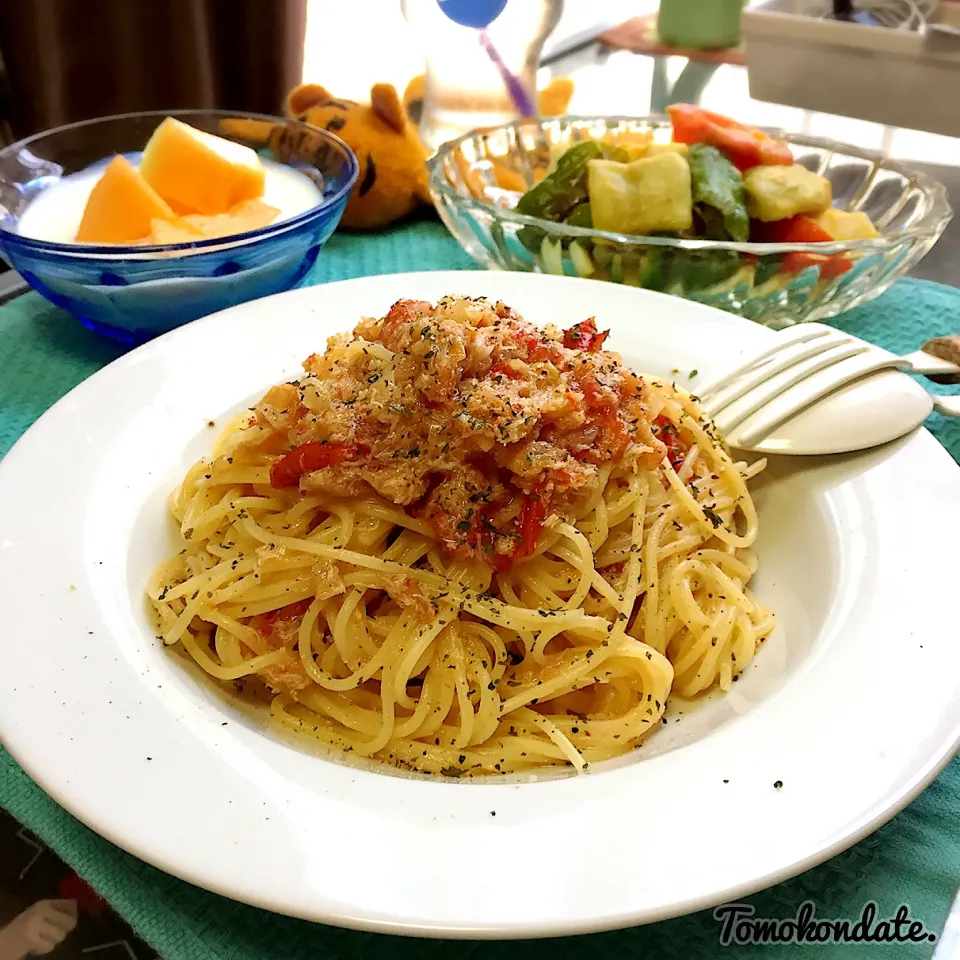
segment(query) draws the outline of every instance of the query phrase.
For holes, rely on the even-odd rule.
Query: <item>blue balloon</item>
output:
[[[437,0],[442,11],[448,18],[463,26],[479,29],[485,28],[493,22],[505,8],[508,0]]]

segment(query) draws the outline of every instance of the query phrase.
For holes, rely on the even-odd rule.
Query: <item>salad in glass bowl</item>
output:
[[[761,130],[691,105],[670,106],[670,120],[615,118],[563,118],[519,121],[493,130],[477,131],[445,145],[431,161],[431,189],[444,221],[471,256],[491,266],[583,276],[646,287],[705,302],[774,326],[829,317],[879,294],[929,250],[952,217],[943,186],[876,154],[824,140]]]

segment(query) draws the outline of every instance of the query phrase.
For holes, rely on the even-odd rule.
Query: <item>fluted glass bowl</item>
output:
[[[0,150],[0,254],[42,295],[97,332],[133,345],[211,312],[291,288],[305,277],[339,222],[359,170],[352,150],[333,134],[298,121],[241,112],[202,110],[185,110],[122,115],[72,124],[36,135]],[[47,241],[19,233],[19,222],[29,207],[69,175],[94,169],[118,153],[136,163],[151,134],[166,116],[173,116],[197,128],[254,147],[265,159],[294,169],[317,188],[318,202],[307,210],[258,229],[221,238],[163,245],[98,245]]]
[[[775,328],[831,317],[878,296],[928,252],[953,217],[943,185],[877,153],[819,138],[769,131],[789,142],[797,162],[829,178],[836,207],[867,212],[882,235],[877,239],[810,244],[745,243],[624,235],[567,225],[518,214],[512,210],[522,193],[541,178],[551,157],[566,146],[584,139],[626,140],[640,132],[652,131],[655,141],[669,141],[671,124],[660,118],[562,117],[517,121],[497,128],[476,131],[443,145],[429,162],[430,188],[441,218],[469,255],[490,268],[585,276],[658,290],[714,306]],[[844,255],[852,264],[840,274],[820,260],[811,263],[796,254]]]

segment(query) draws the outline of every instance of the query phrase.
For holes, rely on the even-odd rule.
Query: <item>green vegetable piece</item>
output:
[[[761,286],[780,273],[781,267],[779,256],[775,255],[770,257],[769,255],[757,259],[754,270],[754,278],[753,282],[755,287]]]
[[[656,291],[664,291],[669,281],[672,251],[658,247],[648,247],[643,259],[643,264],[639,274],[639,286]]]
[[[558,159],[556,169],[523,195],[518,202],[516,209],[518,213],[559,222],[564,220],[577,204],[587,199],[587,174],[589,161],[595,159],[625,159],[627,154],[621,147],[589,140],[573,145]]]
[[[587,165],[589,160],[603,156],[602,145],[594,141],[584,141],[569,148],[558,160],[556,169],[523,195],[517,203],[516,212],[529,216],[561,222],[581,203],[587,199]],[[534,254],[539,254],[545,233],[536,227],[523,227],[518,233],[518,238],[523,245]]]
[[[609,269],[610,279],[614,282],[619,283],[623,283],[624,278],[622,254],[616,252],[613,256]]]
[[[585,141],[570,148],[559,158],[556,169],[523,195],[517,204],[516,211],[522,214],[560,222],[567,216],[576,205],[587,198],[587,165],[590,160],[602,157],[601,145],[593,141]]]
[[[572,226],[587,228],[593,228],[592,212],[589,201],[585,201],[578,204],[565,219],[565,223]]]
[[[593,227],[588,201],[588,164],[591,159],[627,160],[627,152],[620,147],[591,140],[574,143],[559,158],[555,169],[520,198],[515,209],[518,213],[555,222],[570,222],[577,226]],[[546,233],[534,227],[524,227],[516,234],[521,243],[534,254],[539,253]],[[577,213],[579,207],[587,208]],[[573,214],[575,219],[566,221]]]
[[[728,159],[715,147],[700,143],[690,147],[687,157],[691,173],[692,194],[695,211],[703,225],[705,238],[746,242],[749,237],[749,221],[743,177]]]
[[[545,231],[538,227],[524,226],[517,231],[517,238],[524,247],[531,253],[536,255],[539,254],[543,240],[546,236]]]
[[[721,250],[708,250],[704,251],[679,251],[671,279],[686,293],[694,293],[710,288],[731,278],[741,268],[741,256],[737,252]]]

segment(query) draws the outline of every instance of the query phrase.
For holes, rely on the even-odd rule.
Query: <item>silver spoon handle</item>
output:
[[[942,366],[937,372],[926,375],[937,382],[944,383],[960,383],[960,335],[950,335],[934,338],[926,342],[921,349],[922,354],[937,361],[951,364],[952,370]]]
[[[910,364],[909,372],[937,378],[941,382],[960,382],[960,365],[943,358],[919,350],[900,358],[905,362]]]
[[[945,416],[956,417],[960,417],[960,396],[947,396],[930,394],[933,401],[934,409]]]

